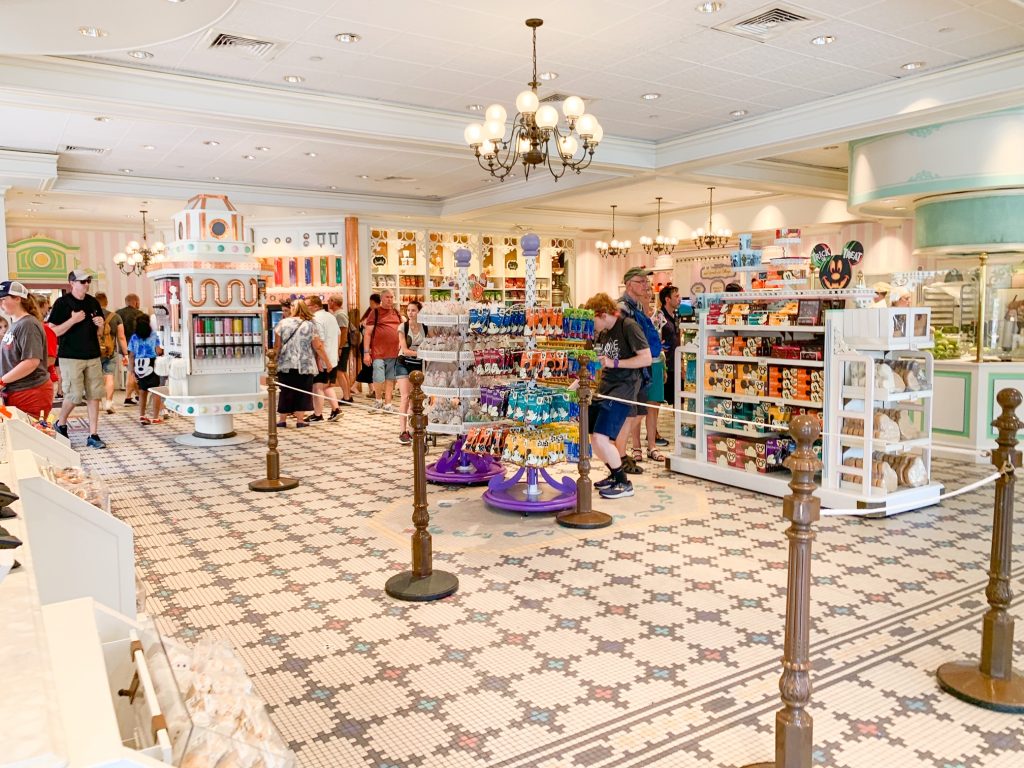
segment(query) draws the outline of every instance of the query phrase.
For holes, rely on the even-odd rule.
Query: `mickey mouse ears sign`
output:
[[[852,279],[852,269],[850,261],[840,254],[836,254],[823,263],[819,272],[819,280],[824,289],[843,289],[849,286]]]

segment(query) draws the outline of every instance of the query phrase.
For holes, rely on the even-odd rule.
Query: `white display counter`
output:
[[[995,398],[999,391],[1007,387],[1016,388],[1024,394],[1024,362],[978,362],[961,360],[936,360],[934,364],[934,393],[936,406],[933,416],[933,445],[935,456],[970,461],[970,456],[944,449],[948,448],[986,450],[995,448],[996,431],[990,424],[1001,413]],[[974,458],[976,463],[990,463],[989,457],[979,455]],[[1018,410],[1018,417],[1024,417],[1024,412]]]

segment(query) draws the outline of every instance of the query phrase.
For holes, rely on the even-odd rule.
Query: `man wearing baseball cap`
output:
[[[70,292],[64,294],[55,301],[48,319],[48,324],[59,337],[58,355],[64,392],[63,404],[55,429],[68,438],[67,421],[75,406],[83,402],[87,404],[90,432],[86,445],[96,448],[105,448],[106,444],[98,435],[100,401],[104,394],[104,386],[98,333],[104,322],[104,316],[98,301],[87,293],[93,277],[84,270],[74,270],[69,273]]]
[[[634,320],[640,327],[649,345],[652,363],[641,370],[641,385],[636,400],[641,403],[647,403],[653,372],[652,368],[653,362],[659,360],[662,354],[662,346],[660,334],[647,313],[652,296],[650,276],[654,275],[653,270],[641,266],[630,268],[625,274],[623,280],[624,292],[619,301],[619,308],[623,315]],[[644,471],[636,463],[644,457],[640,439],[640,425],[647,415],[648,409],[646,405],[637,405],[615,442],[629,474],[640,474]],[[626,456],[626,444],[631,434],[634,438],[634,457]],[[659,369],[659,375],[663,375],[663,369]],[[652,445],[655,439],[651,436]]]

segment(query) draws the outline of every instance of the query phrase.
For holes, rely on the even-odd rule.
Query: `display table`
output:
[[[933,444],[935,455],[960,460],[970,459],[960,452],[945,451],[944,448],[987,450],[995,447],[996,432],[990,424],[998,414],[996,395],[1002,388],[1013,387],[1024,393],[1024,362],[978,362],[963,360],[936,360],[934,364],[934,396],[938,406],[933,413]],[[975,457],[975,463],[990,463],[989,457],[979,455]]]

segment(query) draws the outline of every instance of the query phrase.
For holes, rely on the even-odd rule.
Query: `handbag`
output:
[[[161,355],[155,359],[154,366],[155,374],[161,377],[165,377],[169,375],[170,371],[170,358],[166,355]]]
[[[399,354],[397,362],[403,366],[410,373],[414,371],[423,371],[423,361],[417,356],[405,355]],[[406,346],[411,348],[411,337],[408,331],[408,323],[407,321],[401,325],[401,331],[404,335],[406,340]],[[428,331],[427,326],[423,326],[424,334]]]
[[[369,366],[362,362],[362,355],[361,358],[361,366],[356,377],[356,382],[367,384],[371,384],[373,380],[372,362]],[[370,336],[370,348],[372,349],[374,339],[377,327],[377,322],[379,319],[379,310],[374,310],[374,321],[373,330]]]

